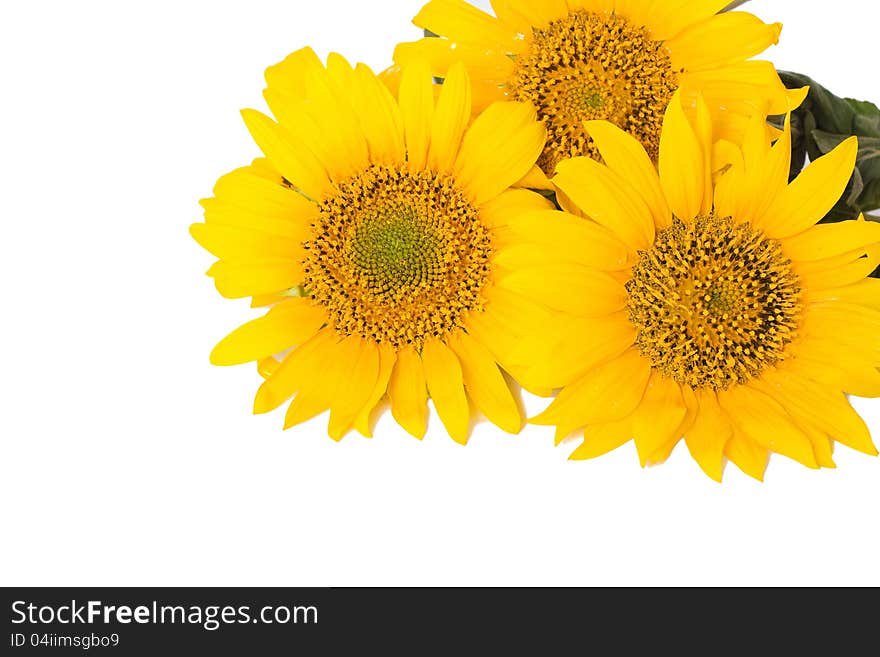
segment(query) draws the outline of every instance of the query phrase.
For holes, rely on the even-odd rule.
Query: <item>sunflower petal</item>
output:
[[[470,428],[470,412],[464,389],[462,367],[455,353],[439,340],[431,339],[425,342],[422,353],[422,359],[427,387],[438,413],[451,438],[462,445],[467,442]]]
[[[442,172],[451,169],[456,159],[463,135],[470,119],[471,107],[470,82],[463,64],[457,63],[451,68],[442,86],[433,118],[428,157],[428,165],[431,169]]]
[[[766,24],[754,15],[744,12],[726,12],[712,17],[695,25],[689,27],[665,43],[671,54],[674,68],[690,71],[713,68],[748,59],[762,52],[768,47],[777,43],[782,27],[780,23]]]
[[[792,422],[782,406],[762,392],[746,384],[734,386],[718,393],[718,402],[739,432],[759,446],[789,457],[811,468],[818,468],[810,442],[800,429]]]
[[[391,403],[392,414],[395,419],[405,430],[418,439],[423,438],[427,427],[428,412],[427,405],[427,389],[421,360],[412,347],[406,347],[398,352],[396,362],[389,383],[388,392]]]
[[[330,407],[331,411],[328,426],[328,434],[335,440],[340,440],[351,428],[363,406],[372,395],[379,373],[379,352],[376,344],[363,339],[359,336],[351,336],[346,339],[353,343],[352,350],[348,357],[345,373],[340,380]]]
[[[652,212],[655,224],[659,229],[671,225],[671,213],[662,189],[655,166],[639,141],[609,121],[586,121],[585,128],[598,148],[606,165],[614,172],[629,182]]]
[[[557,264],[537,267],[519,268],[499,276],[498,285],[504,288],[541,302],[551,308],[579,316],[601,316],[616,312],[624,308],[628,296],[623,286],[609,274],[576,264]]]
[[[880,223],[861,220],[852,220],[835,223],[815,225],[794,237],[785,240],[783,244],[785,253],[794,260],[805,261],[827,259],[857,250],[880,242]]]
[[[719,405],[715,392],[710,390],[696,392],[699,408],[693,425],[685,434],[685,441],[691,455],[705,473],[716,481],[721,482],[723,473],[724,461],[724,450],[733,434],[733,430],[727,417]]]
[[[406,150],[402,115],[397,102],[385,85],[373,73],[365,64],[358,64],[355,70],[354,83],[352,91],[354,106],[360,108],[359,116],[364,134],[367,140],[372,162],[390,165],[404,163]]]
[[[710,164],[704,159],[704,150],[684,112],[678,92],[670,102],[665,115],[660,141],[659,176],[662,188],[673,213],[683,221],[689,222],[699,214],[703,205],[704,195],[704,183]]]
[[[465,332],[457,331],[450,334],[448,340],[449,346],[458,357],[462,369],[464,386],[478,408],[484,413],[487,418],[508,433],[516,434],[522,429],[523,420],[519,407],[494,359],[485,347]]]
[[[857,137],[850,137],[837,146],[834,150],[812,162],[803,170],[794,181],[780,191],[763,216],[761,222],[767,235],[775,239],[791,237],[811,227],[827,214],[840,198],[853,173],[858,147]]]
[[[593,220],[609,229],[634,251],[646,249],[654,240],[654,223],[651,211],[629,182],[605,166],[588,157],[575,157],[558,163],[553,182],[578,208]]]
[[[378,346],[379,360],[379,370],[377,379],[372,392],[355,419],[354,428],[365,437],[372,437],[371,419],[376,408],[382,398],[386,395],[393,369],[396,363],[397,358],[395,350],[386,343]]]
[[[326,320],[326,313],[323,308],[312,304],[308,300],[293,299],[276,305],[265,315],[241,326],[228,335],[215,346],[210,357],[212,364],[219,365],[233,365],[255,360],[280,352],[294,345],[304,342],[317,332]]]
[[[312,199],[320,200],[331,190],[330,182],[322,165],[309,150],[296,143],[294,139],[280,126],[263,114],[254,110],[242,110],[241,114],[254,140],[266,156],[283,176]]]
[[[544,126],[537,121],[534,108],[530,104],[515,102],[505,102],[492,104],[476,118],[465,134],[454,168],[456,180],[468,191],[475,205],[480,205],[493,198],[518,181],[531,169],[543,149],[546,132]]]
[[[642,468],[649,463],[649,457],[661,446],[681,437],[674,435],[686,415],[687,410],[678,383],[653,371],[644,392],[643,397],[633,415],[633,433]]]
[[[405,68],[402,75],[399,92],[399,104],[404,128],[408,163],[411,171],[418,171],[424,169],[426,164],[434,111],[434,95],[432,77],[425,61],[419,61]]]
[[[699,24],[719,12],[729,4],[731,0],[664,0],[659,2],[645,3],[648,7],[643,17],[644,23],[649,29],[652,39],[660,41],[668,41],[691,26]]]
[[[574,428],[591,424],[599,424],[618,420],[633,412],[641,400],[651,372],[649,362],[640,355],[636,349],[631,349],[618,358],[608,362],[590,371],[579,380],[563,389],[548,409],[531,420],[532,423],[546,425],[565,423]]]
[[[218,292],[225,298],[242,298],[255,295],[276,293],[298,285],[302,281],[304,274],[301,263],[293,260],[278,260],[267,259],[248,262],[217,261],[207,272],[213,279]]]
[[[501,21],[463,0],[430,0],[413,19],[415,25],[456,41],[467,43],[489,43],[491,50],[507,53],[521,52],[525,45],[517,37],[517,32]]]
[[[632,419],[628,417],[614,422],[591,426],[585,429],[582,444],[569,455],[570,460],[585,460],[598,457],[616,449],[632,439]]]
[[[333,330],[322,330],[300,346],[290,352],[275,370],[258,389],[254,402],[254,413],[258,414],[270,411],[282,404],[311,376],[318,373],[315,369],[330,357],[334,347],[338,342],[338,337]]]
[[[769,450],[756,444],[752,441],[734,430],[734,435],[726,444],[724,448],[724,455],[731,461],[743,472],[759,481],[763,481],[769,458]]]

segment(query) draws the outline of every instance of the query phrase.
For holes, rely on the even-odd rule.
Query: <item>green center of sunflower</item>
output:
[[[423,284],[430,284],[437,276],[438,261],[442,260],[441,254],[442,240],[432,226],[420,220],[415,210],[410,207],[401,207],[389,214],[387,207],[384,213],[366,213],[362,223],[355,229],[354,238],[351,243],[351,259],[355,266],[369,279],[371,286],[380,289],[394,290],[403,287],[416,287]]]
[[[655,161],[658,155],[660,130],[666,107],[678,85],[678,73],[673,69],[668,52],[661,42],[652,40],[645,27],[632,24],[628,19],[618,15],[575,10],[564,18],[553,21],[545,28],[532,30],[529,49],[516,59],[514,72],[509,85],[512,98],[533,103],[547,127],[549,137],[538,165],[550,176],[559,160],[586,154],[599,160],[599,154],[582,124],[585,120],[602,119],[609,120],[636,137]]]
[[[786,357],[787,346],[795,336],[800,314],[798,279],[777,241],[766,238],[750,226],[710,214],[685,224],[675,217],[673,225],[659,232],[652,247],[641,255],[626,286],[630,320],[638,329],[637,346],[656,370],[680,383],[695,388],[725,389],[731,385],[744,383]]]
[[[490,234],[474,207],[450,177],[426,171],[410,172],[403,168],[374,165],[337,186],[337,192],[321,204],[319,216],[313,224],[313,237],[305,243],[306,251],[304,286],[315,300],[326,307],[335,329],[343,335],[354,335],[395,346],[420,343],[428,337],[438,337],[460,326],[463,313],[481,309],[484,301],[481,292],[488,277],[491,249]]]

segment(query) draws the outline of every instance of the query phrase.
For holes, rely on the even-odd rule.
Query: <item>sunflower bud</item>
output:
[[[808,159],[812,161],[834,149],[840,142],[853,135],[858,136],[859,146],[856,168],[843,196],[822,221],[833,222],[857,218],[861,214],[880,208],[880,109],[870,102],[838,97],[809,77],[795,73],[780,71],[779,76],[788,88],[800,88],[806,85],[810,87],[809,95],[802,105],[792,113],[792,156],[790,178],[794,178],[804,167]],[[777,117],[774,121],[781,127],[782,118]],[[880,217],[866,217],[880,222]]]

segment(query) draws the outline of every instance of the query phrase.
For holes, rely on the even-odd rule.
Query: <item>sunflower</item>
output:
[[[477,108],[505,98],[532,103],[548,130],[548,139],[538,164],[545,174],[551,175],[560,160],[583,155],[598,157],[597,145],[583,125],[585,120],[609,119],[637,139],[656,162],[664,112],[674,92],[680,88],[691,112],[700,93],[709,107],[716,135],[739,144],[750,114],[783,114],[790,105],[789,96],[802,100],[803,92],[787,92],[770,62],[747,60],[778,41],[781,24],[766,24],[748,12],[720,12],[730,0],[657,0],[651,3],[629,0],[492,0],[495,17],[462,0],[430,0],[413,20],[415,24],[441,37],[399,44],[393,56],[397,65],[424,58],[430,62],[434,75],[443,77],[454,62],[464,62],[474,78],[474,100]]]
[[[507,432],[519,432],[523,422],[520,406],[495,356],[499,345],[519,343],[524,325],[545,323],[545,310],[497,285],[505,271],[497,260],[521,238],[500,234],[508,217],[553,205],[538,193],[508,188],[534,166],[546,135],[531,105],[498,102],[472,121],[470,82],[462,65],[451,69],[436,102],[428,64],[414,64],[404,69],[397,99],[364,64],[354,67],[334,53],[324,65],[311,49],[303,49],[267,70],[265,97],[278,122],[255,110],[243,110],[244,122],[265,156],[218,179],[213,198],[204,199],[205,221],[190,227],[195,240],[219,259],[209,270],[219,292],[227,298],[253,297],[253,305],[269,306],[268,313],[234,330],[214,348],[210,361],[221,366],[256,361],[265,380],[257,392],[253,411],[264,414],[293,397],[286,411],[285,428],[329,410],[328,434],[337,440],[353,428],[368,436],[380,404],[387,396],[394,419],[418,438],[426,431],[428,396],[453,440],[467,441],[474,407]]]
[[[533,422],[556,427],[557,442],[582,431],[583,441],[570,457],[581,460],[601,455],[633,439],[642,465],[663,462],[681,438],[706,474],[720,482],[726,459],[760,480],[772,451],[814,468],[832,466],[833,441],[876,456],[868,429],[844,395],[880,397],[880,280],[867,277],[880,263],[880,223],[857,220],[815,225],[840,197],[852,173],[858,146],[853,137],[811,164],[789,185],[790,131],[788,123],[774,146],[767,143],[763,116],[753,118],[741,149],[721,140],[713,148],[708,108],[698,99],[697,121],[692,124],[675,97],[666,112],[661,138],[658,173],[645,149],[630,135],[606,121],[587,124],[604,163],[583,156],[560,163],[553,181],[568,211],[525,213],[516,221],[543,225],[541,240],[556,240],[559,287],[542,293],[548,305],[570,317],[550,331],[543,351],[518,356],[529,367],[520,376],[531,387],[562,388],[557,397]],[[725,162],[722,172],[715,171],[711,161]]]

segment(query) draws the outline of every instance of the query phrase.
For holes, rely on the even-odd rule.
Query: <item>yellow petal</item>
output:
[[[498,230],[507,225],[521,214],[534,210],[551,210],[555,207],[551,201],[540,194],[524,189],[508,189],[484,204],[479,209],[479,214],[481,221],[493,228],[494,243],[506,243],[508,239],[507,232]]]
[[[254,402],[254,413],[265,413],[276,408],[291,396],[328,359],[334,347],[339,341],[336,332],[328,329],[320,331],[305,343],[290,352],[258,390]]]
[[[391,92],[392,95],[396,100],[399,96],[399,92],[402,75],[402,66],[395,64],[380,72],[377,76],[384,86]]]
[[[379,363],[378,375],[372,392],[356,417],[354,424],[355,429],[367,438],[372,437],[372,426],[373,416],[380,402],[387,392],[391,375],[397,359],[396,351],[387,344],[378,345]]]
[[[509,0],[505,2],[494,0],[490,3],[500,19],[503,15],[507,17],[514,16],[519,19],[513,22],[521,27],[526,23],[531,27],[543,29],[552,21],[568,16],[568,8],[566,0],[544,0],[537,2],[526,0]],[[498,13],[499,7],[503,13]]]
[[[408,165],[411,171],[419,171],[425,169],[434,111],[434,96],[432,76],[428,67],[424,60],[412,64],[404,69],[400,83],[399,104],[404,127]]]
[[[329,131],[333,132],[333,126],[329,125],[314,112],[311,101],[304,96],[294,97],[276,88],[266,88],[263,93],[266,102],[290,142],[296,144],[300,151],[314,158],[331,179],[339,180],[352,172],[351,164],[340,151],[337,142],[338,136],[325,134]],[[327,73],[321,68],[322,75]]]
[[[543,349],[537,351],[533,349],[530,355],[531,365],[528,372],[528,382],[533,386],[553,389],[569,385],[581,375],[590,369],[620,355],[633,345],[637,335],[636,329],[628,319],[626,311],[600,318],[588,318],[574,317],[566,319],[562,335],[555,339],[545,336]]]
[[[660,447],[682,436],[675,434],[686,414],[686,409],[678,383],[653,371],[644,392],[643,397],[633,415],[633,433],[642,468],[649,463],[648,458]]]
[[[296,51],[286,57],[283,61],[268,68],[265,73],[265,78],[269,88],[282,90],[294,97],[303,97],[306,92],[305,78],[309,72],[323,69],[323,63],[309,46]]]
[[[613,123],[606,121],[587,121],[584,126],[599,150],[606,165],[619,176],[628,181],[652,213],[655,225],[659,228],[671,225],[671,212],[662,190],[655,166],[639,141]]]
[[[652,213],[635,191],[630,183],[603,165],[588,157],[577,157],[559,162],[553,182],[576,206],[593,220],[609,229],[633,250],[645,250],[654,240],[654,226]]]
[[[852,407],[843,393],[812,382],[789,371],[769,372],[757,385],[769,395],[776,399],[787,409],[792,409],[797,415],[805,418],[819,428],[833,439],[851,448],[870,455],[878,455],[877,450],[871,439],[870,431],[864,421]]]
[[[343,388],[352,375],[351,368],[356,359],[361,340],[359,337],[349,336],[326,350],[324,362],[312,364],[313,368],[301,382],[299,390],[287,409],[284,425],[285,429],[308,420],[340,403]],[[338,440],[342,435],[336,427],[334,438]]]
[[[463,0],[430,0],[413,19],[413,24],[457,42],[486,44],[490,50],[506,53],[521,52],[525,46],[521,40],[517,38],[517,33],[503,22]]]
[[[703,173],[702,186],[702,199],[700,213],[707,216],[712,209],[714,202],[714,193],[712,159],[713,134],[710,111],[701,93],[696,98],[696,110],[694,122],[695,133],[702,152]]]
[[[439,340],[431,339],[425,342],[422,352],[422,361],[428,391],[439,416],[451,438],[461,444],[466,444],[470,428],[470,413],[467,399],[465,395],[462,369],[459,361],[454,352]]]
[[[673,213],[684,221],[690,221],[700,213],[704,198],[704,182],[711,163],[705,161],[704,150],[686,116],[681,104],[680,94],[676,93],[668,105],[665,115],[661,135],[659,165],[659,178],[666,198]]]
[[[324,309],[304,299],[292,299],[276,305],[265,315],[241,326],[228,335],[215,346],[210,357],[212,363],[216,365],[233,365],[259,359],[283,351],[291,346],[307,341],[326,321],[326,313]]]
[[[733,386],[727,390],[717,392],[720,405],[739,432],[759,446],[784,455],[797,461],[810,468],[818,468],[810,442],[807,437],[791,420],[782,406],[762,392],[746,384]]]
[[[724,450],[733,434],[732,428],[726,415],[719,405],[715,392],[711,390],[701,390],[696,393],[699,409],[692,426],[685,434],[685,441],[691,455],[705,473],[714,480],[721,482],[724,464]]]
[[[616,449],[627,442],[632,438],[632,419],[628,417],[622,420],[588,427],[584,432],[584,439],[580,446],[570,454],[569,459],[576,460],[584,460],[598,457]]]
[[[880,374],[877,369],[875,359],[867,360],[847,344],[823,339],[819,339],[807,336],[799,339],[791,347],[793,357],[790,362],[792,369],[802,373],[807,377],[834,387],[838,390],[865,397],[880,397]]]
[[[314,155],[291,137],[283,128],[261,113],[254,110],[242,110],[241,114],[254,140],[273,165],[287,180],[314,200],[322,200],[331,189],[327,173]]]
[[[866,306],[876,310],[880,310],[880,279],[867,278],[855,283],[841,287],[820,289],[808,289],[801,291],[806,302],[831,302],[835,301]]]
[[[506,227],[498,231],[503,244],[510,245],[507,250],[500,248],[495,262],[500,264],[510,257],[510,249],[528,250],[535,254],[543,254],[561,261],[567,260],[597,269],[615,271],[627,268],[633,264],[630,250],[613,232],[594,222],[576,217],[566,213],[552,210],[533,210],[510,216]],[[517,261],[516,266],[524,266],[528,259]]]
[[[506,432],[516,434],[522,429],[523,419],[518,405],[494,359],[486,348],[465,332],[453,331],[447,338],[448,344],[458,357],[462,369],[464,385],[470,397],[487,418]]]
[[[238,262],[218,261],[210,269],[208,274],[213,277],[216,288],[221,295],[227,298],[241,298],[254,295],[276,293],[298,285],[303,279],[304,274],[301,263],[295,260],[260,260],[249,262]]]
[[[643,17],[644,23],[648,28],[652,39],[660,41],[668,41],[690,26],[698,24],[716,14],[730,4],[730,0],[665,0],[659,2],[643,3],[647,6]]]
[[[537,121],[534,108],[530,104],[515,102],[504,102],[491,105],[475,119],[466,133],[454,166],[456,180],[469,194],[475,204],[480,205],[491,199],[521,179],[532,168],[543,149],[546,134],[544,126]]]
[[[499,364],[527,389],[536,394],[546,394],[532,387],[525,378],[526,371],[534,360],[531,354],[537,352],[543,343],[548,327],[557,328],[561,323],[561,315],[526,297],[513,293],[496,285],[484,290],[487,300],[483,312],[471,313],[465,318],[464,329],[488,349]],[[521,353],[529,354],[525,359],[518,358]]]
[[[805,261],[827,259],[867,247],[880,241],[880,223],[866,221],[862,219],[828,224],[818,224],[793,237],[783,241],[784,252],[789,257],[795,260]]]
[[[660,443],[647,457],[647,464],[656,464],[665,462],[686,433],[693,426],[698,410],[698,405],[694,391],[688,385],[680,386],[681,396],[686,408],[686,412],[678,428],[672,433],[670,438],[664,443]]]
[[[741,150],[733,144],[724,140],[720,140],[715,143],[713,153],[713,168],[717,167],[716,172],[717,179],[714,191],[714,208],[717,215],[725,217],[740,217],[740,208],[742,200],[742,190],[744,186],[745,168]]]
[[[337,181],[344,180],[362,171],[369,164],[369,150],[359,117],[362,109],[355,110],[351,104],[353,85],[347,81],[355,76],[348,63],[343,60],[344,64],[327,70],[321,69],[309,72],[306,76],[306,108],[319,130],[317,135],[326,153],[324,163],[333,180]],[[343,59],[337,55],[337,61]]]
[[[840,198],[853,173],[858,147],[857,137],[849,137],[829,153],[810,163],[791,184],[781,190],[762,217],[761,223],[767,235],[775,239],[791,237],[811,227],[824,217]]]
[[[533,166],[526,174],[523,178],[518,181],[515,186],[530,189],[544,191],[553,191],[553,186],[550,180],[538,166]]]
[[[394,49],[393,61],[404,68],[419,60],[425,60],[430,66],[431,74],[436,77],[445,78],[447,73],[454,64],[461,62],[465,64],[469,73],[475,81],[486,80],[506,81],[513,73],[514,63],[511,58],[501,53],[488,50],[484,47],[457,42],[446,38],[427,37],[414,42],[399,43]]]
[[[412,347],[406,347],[398,352],[396,362],[389,383],[388,392],[391,403],[392,414],[396,421],[408,432],[415,437],[421,439],[426,431],[428,414],[427,405],[427,391],[424,373],[421,360]]]
[[[371,162],[390,165],[404,163],[406,151],[402,115],[399,107],[395,99],[387,88],[365,64],[358,64],[355,70],[354,83],[352,90],[354,107],[359,108],[359,116],[364,134],[368,143]]]
[[[248,166],[233,171],[223,176],[216,182],[213,191],[217,201],[248,211],[252,214],[287,222],[292,224],[307,223],[317,212],[317,205],[302,195],[283,185],[281,175],[274,171],[275,180],[270,180],[259,174],[255,166]]]
[[[301,241],[246,228],[241,228],[210,223],[199,223],[190,225],[190,234],[202,247],[219,258],[239,262],[266,259],[285,259],[296,260],[301,259],[304,253]]]
[[[631,349],[621,356],[588,372],[579,380],[563,389],[547,410],[531,420],[534,424],[549,424],[566,423],[573,429],[582,426],[609,422],[620,419],[634,411],[641,400],[651,372],[649,362],[640,355],[636,349]]]
[[[558,264],[540,267],[520,268],[499,276],[497,285],[545,304],[551,308],[578,316],[594,317],[607,315],[622,309],[626,304],[628,296],[623,286],[607,273],[575,264]]]
[[[531,33],[533,25],[530,19],[520,11],[524,3],[518,0],[489,0],[494,13],[498,18],[502,22],[516,32],[525,35]]]
[[[728,124],[725,115],[732,114],[745,119],[757,113],[763,117],[769,115],[780,115],[792,110],[800,104],[800,90],[787,90],[781,81],[773,64],[767,61],[751,60],[701,71],[687,72],[681,77],[682,94],[689,99],[698,93],[702,95],[713,112],[713,125],[716,135],[722,134]]]
[[[204,208],[206,223],[242,230],[251,230],[301,242],[307,240],[310,232],[309,225],[304,221],[277,217],[256,212],[248,208],[243,208],[216,198],[209,198],[200,200],[200,204]],[[294,192],[289,192],[293,196],[304,197]],[[317,213],[317,209],[313,204],[309,203],[315,211],[313,215]]]
[[[428,165],[432,170],[444,172],[450,170],[455,161],[462,138],[471,116],[470,82],[463,63],[453,65],[442,85],[433,119],[428,158]]]
[[[783,133],[769,151],[766,142],[766,122],[759,114],[753,121],[751,139],[762,142],[744,150],[744,155],[747,168],[745,186],[751,198],[748,203],[742,206],[744,214],[740,215],[751,218],[752,224],[759,228],[763,229],[765,215],[778,196],[788,185],[791,155],[790,115],[786,115]]]
[[[777,43],[782,27],[781,23],[765,24],[755,16],[745,12],[727,12],[713,16],[706,20],[690,27],[664,43],[671,53],[674,68],[690,71],[713,68],[745,60],[764,51],[768,47]]]
[[[257,364],[257,370],[259,374],[263,379],[267,379],[275,373],[280,365],[280,361],[273,356],[268,357],[260,360]]]
[[[335,440],[340,440],[350,429],[366,403],[372,396],[379,373],[379,353],[377,345],[373,342],[364,340],[359,336],[351,336],[346,339],[353,343],[352,354],[348,356],[347,364],[344,368],[344,374],[340,379],[330,407],[331,411],[328,426],[328,434]]]
[[[769,451],[734,430],[734,435],[726,444],[724,448],[724,455],[746,474],[762,482],[769,458]]]
[[[802,288],[812,290],[842,287],[859,282],[872,273],[880,264],[880,244],[874,244],[867,248],[859,250],[824,260],[794,263]]]

